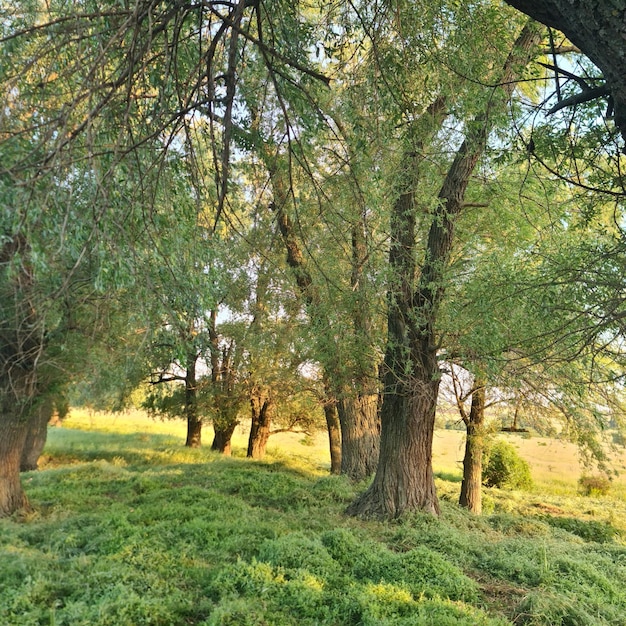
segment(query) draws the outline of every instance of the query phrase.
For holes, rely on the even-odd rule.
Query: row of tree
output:
[[[58,0],[1,4],[0,45],[13,61],[0,69],[4,107],[0,115],[0,516],[28,505],[19,480],[20,459],[36,447],[33,436],[65,396],[115,409],[139,386],[150,412],[187,419],[187,445],[200,446],[202,423],[212,419],[215,449],[228,453],[232,434],[244,414],[252,420],[248,456],[261,457],[272,428],[309,431],[326,419],[332,469],[357,481],[375,475],[370,487],[348,508],[350,514],[390,518],[415,508],[439,514],[431,461],[433,432],[442,376],[448,373],[467,436],[461,504],[479,513],[485,406],[492,400],[537,407],[546,415],[559,415],[581,446],[602,460],[601,432],[620,419],[623,382],[623,182],[621,178],[622,86],[609,58],[587,48],[588,35],[565,12],[518,3],[519,8],[565,33],[578,48],[554,31],[497,2],[361,2],[305,4],[272,1],[200,2]]]

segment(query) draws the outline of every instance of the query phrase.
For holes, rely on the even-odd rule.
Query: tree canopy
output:
[[[0,407],[0,512],[4,515],[25,504],[16,463],[42,401],[61,390],[119,407],[140,384],[152,389],[146,401],[152,411],[188,419],[188,445],[200,445],[202,420],[213,421],[217,449],[227,450],[230,433],[243,418],[253,423],[249,454],[260,457],[272,427],[312,429],[326,416],[333,468],[358,481],[375,474],[373,484],[348,510],[359,516],[396,517],[413,508],[439,513],[430,458],[441,377],[454,366],[468,372],[478,411],[492,389],[501,398],[525,398],[547,414],[554,408],[583,447],[601,458],[600,438],[607,422],[620,423],[623,380],[624,298],[623,142],[625,134],[623,5],[607,1],[592,9],[582,2],[508,2],[539,22],[495,0],[418,2],[395,1],[316,3],[252,0],[195,2],[52,0],[0,4],[0,48],[11,61],[0,68],[0,83],[5,104],[0,114]]]

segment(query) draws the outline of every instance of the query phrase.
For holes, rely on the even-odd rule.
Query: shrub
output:
[[[586,496],[597,496],[606,495],[609,493],[611,486],[611,479],[605,475],[584,475],[578,480],[579,492]]]
[[[528,489],[532,487],[532,480],[528,463],[520,457],[514,446],[504,441],[498,441],[491,446],[487,453],[487,460],[483,474],[483,483],[489,487],[493,487],[515,489]]]

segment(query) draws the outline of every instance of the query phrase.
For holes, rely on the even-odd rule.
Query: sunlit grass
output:
[[[229,459],[210,451],[211,429],[206,431],[204,449],[185,449],[183,423],[153,421],[140,414],[109,416],[74,412],[62,427],[51,429],[44,470],[24,474],[24,483],[35,509],[29,516],[0,521],[0,623],[8,626],[55,625],[115,626],[256,625],[476,626],[583,624],[626,624],[626,549],[622,534],[626,513],[619,484],[604,498],[586,498],[576,492],[578,473],[561,475],[535,463],[535,488],[531,493],[485,490],[485,515],[477,517],[457,507],[463,439],[451,431],[437,432],[435,455],[436,482],[442,503],[441,519],[415,513],[393,523],[365,522],[345,517],[342,511],[364,485],[354,486],[346,478],[329,476],[327,444],[322,434],[312,442],[294,434],[271,438],[267,459],[261,462],[244,459],[248,433],[239,429],[234,440],[234,457]],[[519,439],[520,454],[525,454],[526,439]]]

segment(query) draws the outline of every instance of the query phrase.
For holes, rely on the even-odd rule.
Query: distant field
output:
[[[560,440],[517,433],[500,433],[496,436],[514,444],[522,457],[529,462],[533,477],[539,488],[543,486],[560,493],[570,493],[576,490],[578,480],[582,474],[596,472],[595,468],[585,468],[581,462],[578,449],[574,444]],[[119,433],[143,432],[169,435],[180,438],[184,443],[186,428],[182,420],[161,421],[152,419],[142,412],[135,410],[119,414],[91,413],[84,410],[73,409],[70,415],[64,422],[64,427],[100,430],[109,430]],[[330,463],[326,433],[320,432],[311,438],[295,433],[279,433],[269,438],[268,451],[273,457],[288,456],[301,457],[317,464],[321,470],[326,470]],[[461,476],[465,437],[462,431],[440,429],[435,432],[433,452],[434,471]],[[612,452],[612,467],[618,472],[613,481],[615,491],[626,496],[626,450],[622,449],[618,452]],[[247,447],[248,429],[246,424],[236,429],[233,439],[233,456],[243,456]],[[203,433],[203,445],[210,445],[213,433],[211,426],[206,426]]]
[[[577,446],[569,442],[543,437],[525,435],[521,433],[498,433],[497,437],[508,441],[516,447],[521,455],[530,464],[532,476],[536,483],[545,485],[551,488],[560,487],[566,490],[576,489],[578,480],[582,474],[598,473],[594,467],[585,467],[581,460]],[[434,465],[436,470],[453,472],[455,469],[460,472],[463,457],[465,437],[463,431],[439,430],[435,432],[434,445]],[[611,464],[617,474],[613,479],[615,490],[626,492],[626,451],[622,448],[615,452],[611,452]]]
[[[483,506],[485,514],[501,511],[532,515],[543,513],[580,516],[586,519],[607,522],[626,532],[626,454],[622,450],[612,461],[618,475],[614,476],[610,495],[592,498],[581,496],[578,491],[578,480],[584,474],[597,474],[597,469],[583,467],[576,445],[563,441],[520,433],[499,433],[494,436],[510,441],[530,464],[534,485],[532,492],[507,492],[496,489],[484,489]],[[49,446],[53,453],[52,465],[69,460],[56,449],[57,441],[60,450],[67,450],[69,429],[77,429],[75,446],[82,449],[82,458],[88,445],[88,459],[107,459],[112,456],[110,439],[104,442],[109,456],[94,443],[84,443],[79,431],[95,431],[115,436],[143,433],[145,437],[137,451],[138,458],[148,455],[151,462],[162,462],[166,459],[180,458],[184,462],[193,462],[197,452],[183,447],[187,428],[182,420],[154,420],[141,411],[134,410],[118,414],[96,413],[74,409],[58,430],[50,429]],[[321,477],[326,476],[330,465],[326,432],[318,432],[312,438],[298,433],[278,433],[270,438],[267,451],[267,461],[286,461],[292,466],[301,467]],[[440,499],[456,503],[459,497],[464,447],[464,432],[455,430],[440,429],[435,431],[433,451],[433,464]],[[233,437],[233,458],[245,458],[248,433],[247,424],[237,428]],[[208,424],[203,431],[203,446],[206,451],[212,443],[213,430]],[[120,441],[120,454],[125,457],[129,454],[126,441]],[[163,437],[171,437],[167,450],[163,450]],[[40,466],[46,469],[46,454]],[[153,446],[160,451],[145,452]]]

